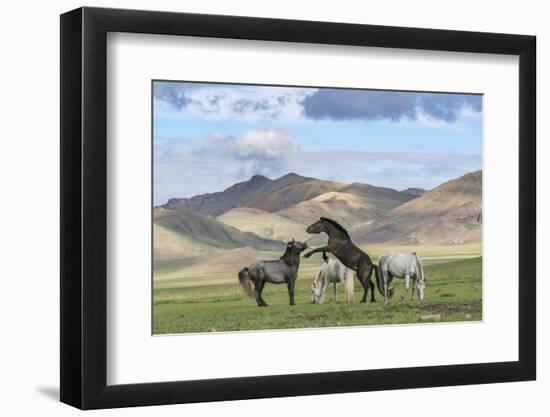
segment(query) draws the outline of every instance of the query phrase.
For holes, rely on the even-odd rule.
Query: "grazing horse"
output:
[[[323,232],[328,235],[328,241],[326,246],[317,248],[305,254],[306,259],[316,252],[327,252],[331,253],[347,267],[355,271],[357,277],[364,289],[364,294],[361,303],[365,303],[369,289],[371,290],[371,302],[375,302],[374,291],[374,285],[371,279],[372,272],[374,270],[379,291],[382,296],[383,294],[377,266],[373,264],[370,257],[353,243],[347,231],[340,225],[332,219],[321,217],[319,221],[309,226],[306,230],[308,234],[318,234]],[[389,289],[389,296],[393,295],[393,289]]]
[[[379,270],[383,283],[385,303],[387,305],[387,295],[388,287],[394,277],[404,278],[406,289],[405,294],[400,298],[403,299],[409,291],[409,282],[412,278],[412,297],[413,301],[416,291],[420,300],[424,300],[424,291],[426,287],[422,264],[415,251],[412,253],[390,253],[379,258]]]
[[[336,303],[336,296],[337,292],[336,287],[337,283],[342,283],[345,290],[345,303],[352,303],[354,295],[354,277],[348,274],[348,270],[339,260],[328,260],[321,268],[312,284],[312,304],[322,304],[324,301],[326,290],[330,283],[333,283],[334,287],[334,299]]]
[[[287,283],[290,305],[295,305],[294,298],[294,293],[295,283],[300,262],[300,255],[307,247],[307,243],[298,242],[293,239],[287,245],[285,253],[277,260],[260,261],[242,269],[238,274],[239,281],[248,296],[255,299],[259,307],[268,307],[262,296],[263,289],[266,282],[277,284]],[[254,286],[252,289],[252,282]]]

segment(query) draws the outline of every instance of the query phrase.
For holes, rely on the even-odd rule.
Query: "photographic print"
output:
[[[153,334],[171,334],[468,321],[482,320],[482,140],[483,104],[480,94],[216,83],[154,80],[152,84],[153,197],[152,208],[153,230]]]

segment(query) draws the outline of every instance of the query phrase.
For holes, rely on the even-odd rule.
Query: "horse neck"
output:
[[[286,263],[287,265],[294,266],[298,267],[300,263],[300,254],[294,253],[290,250],[287,250],[283,256],[280,259]]]
[[[417,277],[419,281],[423,282],[424,280],[424,274],[422,265],[420,260],[416,254],[414,255],[416,264],[417,272]]]
[[[315,285],[316,287],[320,286],[324,283],[325,279],[325,276],[324,269],[321,269],[318,273],[315,280]]]
[[[328,236],[329,238],[329,242],[332,238],[333,242],[334,240],[343,241],[348,241],[350,240],[348,236],[343,232],[331,224],[329,223],[325,223],[325,232]]]

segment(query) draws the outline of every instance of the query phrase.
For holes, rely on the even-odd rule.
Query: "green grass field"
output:
[[[406,299],[400,301],[400,296],[405,290],[403,280],[394,278],[395,296],[385,308],[380,294],[376,291],[377,303],[358,304],[363,290],[355,279],[355,304],[344,304],[343,288],[338,288],[338,303],[328,303],[332,298],[332,286],[327,291],[326,304],[310,304],[311,294],[311,283],[320,265],[321,258],[312,257],[301,264],[296,289],[296,306],[289,306],[286,285],[267,284],[264,290],[264,296],[269,308],[257,308],[255,301],[245,296],[237,281],[236,274],[208,273],[201,276],[174,275],[175,268],[181,267],[181,263],[163,264],[155,273],[153,303],[153,334],[303,328],[412,323],[440,321],[473,321],[482,319],[482,262],[480,245],[453,247],[422,247],[422,257],[427,284],[424,301],[410,301],[410,292]],[[375,262],[382,253],[389,252],[388,248],[372,248],[368,249]],[[400,247],[401,252],[415,249]],[[209,285],[197,285],[198,281]]]

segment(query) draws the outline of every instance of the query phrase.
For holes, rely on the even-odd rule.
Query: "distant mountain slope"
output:
[[[382,205],[387,202],[390,206],[394,206],[397,204],[401,204],[410,200],[410,196],[408,195],[390,188],[371,185],[363,183],[351,183],[340,190],[341,192],[354,194],[369,198],[373,202]],[[381,207],[386,211],[388,207]]]
[[[369,223],[380,218],[389,211],[415,197],[390,189],[355,183],[341,188],[337,191],[328,192],[278,212],[281,215],[299,223],[307,225],[317,220],[321,217],[330,217],[348,228],[361,224]]]
[[[236,281],[238,271],[247,266],[262,259],[262,254],[250,247],[244,247],[226,251],[222,251],[203,256],[190,265],[185,266],[163,276],[163,279],[172,279],[184,276],[192,276],[216,273],[222,273],[226,274]]]
[[[445,243],[458,244],[477,241],[481,241],[482,207],[482,171],[476,171],[447,182],[404,204],[390,211],[380,219],[368,225],[352,230],[352,238],[358,244],[391,242],[408,243]]]
[[[184,256],[187,257],[201,255],[214,251],[214,247],[195,240],[191,237],[165,227],[161,226],[158,224],[153,224],[154,254],[154,259],[158,260],[180,258]]]
[[[408,188],[399,192],[410,195],[416,197],[418,197],[426,193],[428,191],[422,188]]]
[[[159,259],[173,257],[185,257],[194,255],[201,252],[217,249],[231,249],[241,247],[251,246],[259,250],[281,250],[284,246],[283,242],[262,238],[253,233],[241,231],[233,227],[224,224],[212,217],[200,214],[188,209],[168,210],[156,207],[153,214],[153,221],[156,228],[154,236],[155,257]]]
[[[344,184],[300,176],[293,172],[274,180],[258,175],[253,176],[250,180],[238,183],[220,192],[199,195],[188,198],[173,198],[161,207],[173,210],[183,208],[187,208],[203,214],[218,216],[234,208],[243,207],[256,208],[268,212],[275,212],[314,197],[328,191],[341,188]]]
[[[292,238],[303,241],[308,239],[309,235],[305,231],[305,225],[287,218],[277,213],[270,213],[254,208],[234,208],[216,218],[223,223],[234,227],[240,230],[251,232],[261,237],[283,241],[287,241]]]
[[[387,242],[415,244],[420,243],[454,243],[480,242],[481,238],[481,192],[482,174],[479,170],[443,184],[430,191],[414,188],[401,191],[359,183],[346,184],[304,177],[291,173],[274,180],[257,175],[246,181],[234,185],[221,192],[206,194],[185,199],[171,199],[164,207],[155,209],[155,258],[160,259],[174,257],[199,256],[210,251],[230,249],[249,246],[257,250],[279,250],[284,241],[293,237],[300,240],[308,239],[305,228],[322,217],[332,218],[348,229],[358,244]],[[314,246],[320,239],[318,235],[308,242]]]
[[[380,217],[396,207],[409,201],[413,198],[411,195],[397,191],[393,189],[385,187],[380,187],[362,183],[353,183],[339,190],[344,193],[365,197],[368,201],[370,209],[373,210],[375,216]]]

